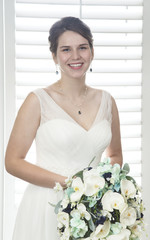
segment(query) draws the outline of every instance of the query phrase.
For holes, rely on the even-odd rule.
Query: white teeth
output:
[[[74,67],[78,67],[82,65],[83,64],[70,64],[70,66]]]

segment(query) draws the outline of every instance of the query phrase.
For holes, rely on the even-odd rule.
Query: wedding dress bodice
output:
[[[103,152],[109,144],[111,140],[111,95],[104,91],[103,90],[102,95],[101,103],[100,105],[95,119],[92,125],[89,130],[86,130],[81,126],[67,113],[61,108],[45,90],[41,88],[34,91],[39,100],[40,104],[41,112],[41,122],[38,130],[36,136],[37,162],[38,165],[53,172],[66,176],[71,175],[80,170],[88,166],[91,160],[95,157],[95,159],[92,165],[96,166],[101,159],[101,156]]]

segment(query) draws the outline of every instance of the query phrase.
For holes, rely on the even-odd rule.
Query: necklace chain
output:
[[[77,104],[73,103],[73,102],[70,98],[66,97],[71,103],[71,104],[77,108],[78,109],[77,112],[80,116],[82,114],[81,109],[81,108],[83,105],[85,101],[87,95],[87,91],[88,89],[86,85],[85,88],[83,95],[83,99],[81,103],[79,104]],[[59,89],[61,92],[62,93],[64,94],[61,84],[61,81],[58,81],[58,85]]]

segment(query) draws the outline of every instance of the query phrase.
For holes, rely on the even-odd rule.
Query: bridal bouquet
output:
[[[63,190],[60,184],[56,182],[55,191],[63,191],[63,198],[55,207],[55,212],[57,215],[58,226],[57,226],[60,237],[61,240],[73,240],[77,239],[88,240],[140,240],[143,227],[143,205],[140,193],[140,189],[133,178],[128,175],[129,171],[129,165],[126,163],[122,169],[119,164],[111,165],[108,157],[95,168],[89,167],[77,173],[66,181],[67,187],[64,191]]]

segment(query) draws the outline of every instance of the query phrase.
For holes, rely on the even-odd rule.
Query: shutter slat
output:
[[[102,73],[98,72],[100,73],[92,73],[92,76],[89,72],[87,75],[87,83],[94,86],[100,85],[101,86],[141,86],[142,78],[142,74],[140,73]]]
[[[107,60],[112,59],[121,60],[123,59],[128,60],[141,59],[142,55],[142,47],[95,47],[95,51],[94,58],[96,60],[102,60],[106,59]],[[30,59],[47,59],[51,58],[51,54],[50,54],[48,46],[30,46],[18,45],[20,46],[16,46],[16,58]]]
[[[117,86],[119,87],[103,87],[103,91],[104,90],[108,92],[111,92],[112,96],[113,96],[117,99],[124,99],[125,101],[129,99],[132,101],[132,99],[135,100],[133,99],[137,100],[141,99],[141,87],[136,86],[132,87],[133,86],[127,87],[121,87]],[[22,94],[22,91],[24,94],[25,90],[26,89],[27,89],[26,91],[28,91],[29,88],[28,86],[18,86],[17,89],[18,89],[18,93]],[[31,86],[30,88],[32,89],[35,86]]]
[[[129,112],[131,113],[125,112],[127,113],[120,112],[119,115],[121,125],[140,125],[142,124],[141,117],[141,113],[139,112],[131,112],[133,113]]]
[[[91,73],[87,73],[87,84],[95,86],[141,86],[142,80],[142,74],[140,73]],[[46,73],[26,72],[16,72],[16,82],[17,86],[35,86],[35,83],[37,87],[38,86],[48,85],[51,83],[50,79],[52,79],[56,80],[60,77],[53,73]]]
[[[122,138],[122,147],[123,151],[141,151],[141,138]]]
[[[84,6],[83,4],[82,11],[82,18],[101,19],[119,19],[132,20],[140,20],[142,19],[143,7],[141,6],[128,6],[130,7],[122,6],[98,6],[100,5],[94,6]],[[59,8],[55,5],[43,4],[31,4],[33,3],[28,4],[22,3],[18,3],[16,6],[16,16],[19,17],[28,17],[53,18],[51,17],[58,18],[63,17],[68,15],[68,13],[73,16],[80,17],[79,14],[80,13],[78,5],[60,5]]]
[[[141,138],[141,125],[133,125],[135,126],[131,125],[132,126],[127,125],[126,126],[122,126],[121,129],[121,136],[124,138]]]
[[[142,61],[140,60],[126,60],[128,61],[120,60],[114,60],[116,61],[110,60],[93,60],[93,62],[92,66],[93,72],[108,73],[128,73],[126,72],[135,73],[141,73],[142,63]],[[55,65],[53,61],[48,59],[49,60],[41,59],[43,60],[37,59],[16,59],[16,70],[19,72],[55,72]]]
[[[57,5],[53,5],[45,4],[44,5],[40,4],[19,4],[19,2],[16,6],[16,17],[26,17],[37,18],[35,17],[42,18],[58,18],[67,16],[68,14],[75,17],[80,17],[79,5],[61,5],[58,7]]]
[[[20,17],[16,17],[16,31],[25,31],[46,32],[48,35],[48,32],[50,28],[52,25],[53,24],[58,20],[60,19],[48,18],[50,19],[42,18],[44,19],[36,18],[28,18]]]
[[[141,87],[139,86],[124,86],[126,87],[118,86],[106,86],[108,87],[103,86],[103,90],[104,90],[111,93],[113,97],[114,96],[117,99],[141,99],[142,91]],[[99,87],[94,87],[97,88],[101,88]]]
[[[143,4],[143,0],[98,0],[100,1],[94,0],[82,0],[82,4],[85,5],[97,5],[104,6],[102,5],[107,6],[107,5],[110,6],[122,6],[120,5],[129,6],[142,6]]]
[[[126,100],[122,99],[116,99],[116,101],[119,112],[141,112],[141,99],[124,99]]]
[[[88,19],[84,19],[84,22],[91,28],[92,32],[111,33],[141,33],[142,31],[142,20],[127,20],[129,21],[123,20],[102,20],[94,19],[96,20]]]
[[[142,34],[138,33],[131,33],[125,34],[115,33],[117,34],[111,33],[112,34],[106,33],[93,33],[94,43],[97,47],[97,45],[104,46],[141,46],[142,44]]]
[[[137,7],[131,6],[128,7],[124,6],[101,6],[97,5],[99,6],[83,6],[82,9],[82,17],[86,19],[86,18],[97,19],[117,19],[136,20],[140,20],[142,19],[143,7],[141,6],[135,6]]]
[[[121,5],[128,6],[142,6],[143,4],[143,0],[98,0],[100,1],[94,0],[82,0],[82,5],[92,5],[111,6],[123,6]],[[63,4],[80,4],[80,0],[61,0],[61,3],[60,0],[16,0],[17,3],[24,3],[47,4],[56,4],[60,5],[60,3]]]
[[[80,4],[80,0],[70,0],[72,1],[68,0],[60,0],[62,1],[58,0],[16,0],[17,3],[25,3],[40,4],[52,4],[50,5],[55,4],[56,6],[56,4],[60,5],[60,3],[63,4],[67,4],[71,5],[70,4],[74,5],[75,4],[79,5]]]
[[[131,99],[127,98],[123,99],[117,98],[117,96],[113,96],[116,98],[117,107],[118,105],[118,110],[121,112],[132,112],[132,113],[136,112],[140,112],[141,110],[141,99]],[[27,87],[23,86],[22,87],[17,86],[16,89],[16,94],[18,99],[24,99],[27,95],[28,93],[32,91],[36,88],[38,87],[36,85],[34,86]],[[41,86],[41,87],[45,87],[43,86],[45,85]],[[120,96],[122,97],[121,94]],[[49,84],[51,84],[50,82]]]
[[[108,34],[110,33],[93,33],[94,43],[95,46],[137,46],[141,46],[142,44],[142,33],[133,33],[135,34],[130,33],[126,34],[114,33]],[[44,46],[48,46],[48,32],[31,32],[17,31],[16,34],[16,44],[19,45],[30,45],[37,46],[35,45]]]
[[[123,161],[124,163],[135,164],[140,164],[141,162],[141,151],[124,151],[123,154]]]
[[[83,19],[84,22],[90,27],[92,32],[95,33],[142,33],[142,20],[127,20],[129,21],[121,20],[101,20]],[[19,31],[26,31],[47,32],[47,34],[51,26],[54,22],[58,20],[58,17],[57,19],[51,18],[48,19],[44,18],[31,18],[17,17],[16,20],[16,30]]]

